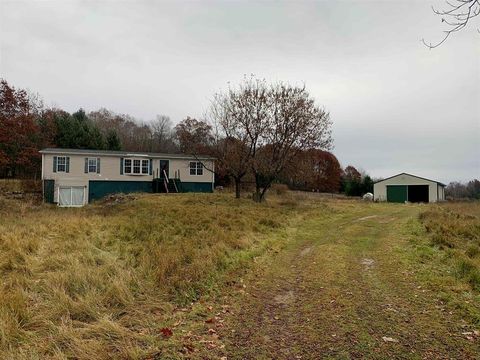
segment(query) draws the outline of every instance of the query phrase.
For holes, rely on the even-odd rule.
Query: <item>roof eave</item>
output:
[[[442,186],[446,187],[446,185],[440,182],[433,180],[425,178],[415,175],[403,172],[398,174],[397,174],[381,180],[375,181],[374,184],[376,184],[383,181],[388,180],[401,175],[406,175],[410,176],[424,180],[436,183]]]
[[[117,157],[140,156],[144,156],[152,158],[161,158],[184,159],[214,160],[216,160],[216,158],[208,156],[199,156],[184,154],[167,154],[159,153],[137,152],[117,152],[99,151],[91,149],[76,149],[46,148],[38,151],[42,154],[57,154],[80,155],[91,155],[93,154],[101,156],[113,156]]]

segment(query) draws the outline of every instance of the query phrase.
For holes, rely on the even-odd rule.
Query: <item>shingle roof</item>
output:
[[[387,178],[379,180],[374,182],[374,184],[377,183],[393,178],[402,175],[406,175],[410,176],[424,180],[425,180],[437,183],[438,184],[445,187],[446,185],[440,182],[433,180],[421,177],[411,174],[403,172]]]
[[[107,150],[78,149],[52,148],[46,148],[39,151],[40,153],[45,154],[68,154],[91,155],[118,156],[119,157],[142,156],[154,158],[177,159],[193,159],[210,160],[214,160],[214,158],[209,156],[204,156],[200,155],[198,156],[183,154],[156,153],[148,152],[117,151]]]

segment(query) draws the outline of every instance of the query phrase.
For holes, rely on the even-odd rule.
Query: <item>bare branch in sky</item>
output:
[[[442,17],[441,21],[447,25],[448,29],[444,31],[444,36],[442,40],[434,44],[428,43],[423,39],[421,40],[425,46],[431,49],[438,47],[448,39],[450,35],[461,30],[466,27],[470,20],[480,14],[480,0],[457,0],[451,1],[445,1],[448,6],[446,9],[438,10],[432,7],[434,13]]]

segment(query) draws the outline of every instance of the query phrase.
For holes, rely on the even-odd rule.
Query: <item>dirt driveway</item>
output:
[[[245,289],[233,298],[232,313],[219,333],[225,345],[224,351],[228,359],[319,359],[327,358],[344,359],[472,359],[480,357],[479,340],[465,337],[469,325],[455,310],[446,308],[436,292],[418,279],[415,272],[422,271],[421,265],[409,261],[411,248],[408,243],[420,209],[415,206],[351,206],[333,208],[326,217],[325,213],[307,219],[295,232],[294,239],[277,255],[258,264],[244,280]]]

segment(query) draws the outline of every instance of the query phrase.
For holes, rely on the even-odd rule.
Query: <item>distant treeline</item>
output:
[[[87,113],[81,109],[71,114],[61,109],[45,107],[40,97],[25,90],[15,88],[8,84],[6,80],[0,80],[0,178],[36,178],[40,176],[41,158],[38,152],[41,148],[51,147],[85,149],[119,150],[170,153],[189,152],[195,154],[206,154],[218,157],[224,157],[224,161],[219,161],[215,170],[218,185],[228,185],[233,182],[227,164],[237,160],[239,147],[235,144],[236,152],[227,154],[218,153],[220,147],[225,150],[225,144],[229,144],[229,150],[237,139],[226,137],[219,140],[211,125],[206,122],[188,117],[175,126],[168,116],[160,115],[148,122],[142,122],[129,115],[115,113],[105,109]],[[373,191],[373,182],[369,176],[361,173],[351,165],[343,169],[335,156],[329,151],[314,148],[296,151],[277,176],[275,182],[284,183],[293,189],[327,192],[344,192],[348,195],[357,196]],[[262,182],[260,171],[256,177],[247,167],[244,181]],[[267,147],[263,147],[265,153],[271,150]],[[266,176],[267,181],[272,181]]]
[[[38,150],[48,147],[87,149],[163,152],[175,153],[180,151],[180,146],[175,137],[175,132],[172,128],[172,122],[168,117],[159,115],[156,119],[146,123],[137,120],[129,115],[117,114],[104,109],[88,113],[81,109],[72,114],[57,108],[45,108],[39,96],[11,86],[4,80],[0,80],[0,177],[8,178],[23,177],[34,177],[39,175],[41,158]]]
[[[453,182],[449,183],[445,190],[445,194],[447,198],[456,199],[480,199],[480,181],[476,179],[472,180],[467,183]]]

